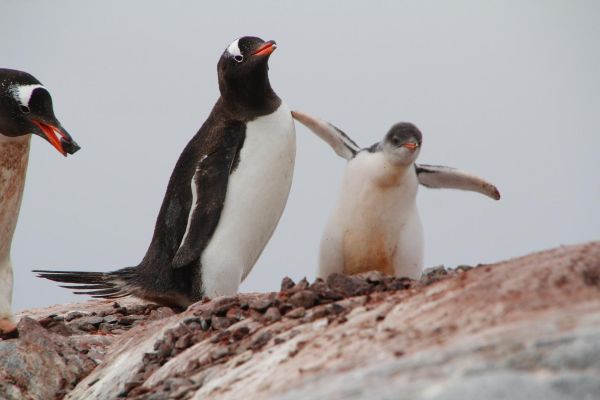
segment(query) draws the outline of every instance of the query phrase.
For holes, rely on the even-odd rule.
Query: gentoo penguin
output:
[[[361,149],[343,132],[334,126],[302,112],[294,111],[293,116],[327,142],[342,157],[348,160],[340,193],[334,210],[323,234],[320,247],[319,276],[325,277],[334,272],[352,274],[375,270],[392,275],[419,278],[423,267],[423,241],[422,226],[416,204],[416,197],[419,184],[434,188],[452,188],[479,192],[497,200],[501,197],[495,186],[479,178],[462,171],[447,167],[415,164],[422,144],[422,134],[414,124],[404,122],[393,125],[381,142],[376,143],[369,148]]]
[[[256,37],[243,37],[230,44],[222,54],[217,67],[220,96],[206,121],[184,149],[172,173],[156,223],[153,237],[145,256],[138,265],[107,273],[55,271],[36,271],[40,277],[73,284],[63,287],[96,297],[113,298],[130,295],[161,303],[186,306],[205,297],[235,294],[241,282],[251,270],[274,231],[286,204],[291,185],[295,159],[295,129],[290,110],[271,88],[268,75],[268,59],[277,46],[274,41],[266,42]]]
[[[25,72],[8,69],[0,69],[0,334],[14,330],[15,326],[11,310],[11,304],[13,281],[12,265],[10,259],[11,244],[17,221],[22,198],[28,161],[31,133],[42,137],[55,147],[64,156],[75,153],[79,148],[54,115],[50,92],[36,78]]]

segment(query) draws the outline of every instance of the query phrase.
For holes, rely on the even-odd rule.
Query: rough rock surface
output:
[[[132,300],[90,302],[26,311],[19,324],[19,337],[0,340],[0,398],[14,399],[290,399],[539,399],[600,399],[600,241],[577,246],[563,247],[496,264],[447,270],[440,268],[428,272],[420,281],[387,277],[373,272],[353,277],[334,275],[325,280],[293,282],[286,277],[279,293],[245,294],[200,302],[183,311]]]

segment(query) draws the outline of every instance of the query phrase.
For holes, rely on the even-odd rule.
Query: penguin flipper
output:
[[[347,160],[351,159],[360,151],[360,147],[344,132],[332,124],[299,111],[292,111],[293,118],[300,122],[332,147],[333,150],[341,157]]]
[[[191,182],[192,198],[192,203],[190,208],[186,230],[179,247],[172,261],[172,267],[177,269],[198,261],[211,238],[218,224],[225,200],[230,175],[235,169],[245,137],[244,130],[233,126],[225,137],[226,143],[221,143],[218,148],[200,158]]]
[[[500,200],[500,193],[494,185],[481,178],[461,170],[455,168],[444,166],[438,166],[422,164],[415,164],[417,176],[420,184],[430,188],[446,188],[478,192],[495,200]]]

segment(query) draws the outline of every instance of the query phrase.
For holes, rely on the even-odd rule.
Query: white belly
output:
[[[284,103],[272,114],[260,117],[247,124],[246,135],[238,166],[230,177],[224,206],[218,226],[202,256],[202,276],[204,295],[211,297],[235,294],[241,282],[251,270],[272,235],[286,204],[292,181],[296,150],[294,125],[289,108]]]
[[[352,274],[376,270],[392,275],[418,278],[421,273],[423,261],[423,246],[422,227],[416,206],[416,197],[418,185],[416,174],[410,169],[399,183],[392,180],[396,175],[386,172],[383,155],[364,153],[359,155],[348,163],[341,190],[335,208],[322,237],[320,251],[319,276],[325,277],[334,272]]]

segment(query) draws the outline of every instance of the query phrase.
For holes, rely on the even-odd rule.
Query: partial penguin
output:
[[[13,274],[10,254],[12,239],[16,226],[23,194],[29,155],[31,134],[35,134],[46,140],[64,156],[75,153],[80,148],[55,117],[50,93],[46,87],[29,73],[10,69],[0,69],[0,334],[11,332],[16,328],[11,309],[13,281]]]
[[[186,306],[206,296],[235,295],[241,282],[249,273],[272,235],[286,204],[291,185],[295,159],[295,129],[290,110],[272,89],[268,74],[268,59],[276,48],[276,43],[255,37],[242,37],[232,42],[222,54],[217,66],[220,96],[204,124],[184,149],[173,170],[146,255],[138,265],[107,273],[58,271],[36,271],[40,277],[69,284],[62,286],[93,297],[114,298],[130,295],[165,304]]]
[[[423,267],[423,229],[416,203],[419,184],[432,188],[451,188],[479,192],[497,201],[501,196],[494,185],[468,173],[450,167],[415,164],[422,145],[422,135],[419,129],[411,123],[403,122],[393,125],[382,140],[368,148],[362,149],[342,131],[331,124],[302,112],[293,110],[293,117],[303,124],[329,144],[338,155],[348,160],[340,192],[335,206],[321,239],[318,276],[325,277],[333,273],[355,274],[376,269],[386,274],[407,277],[415,279],[420,277]]]

